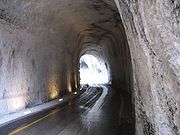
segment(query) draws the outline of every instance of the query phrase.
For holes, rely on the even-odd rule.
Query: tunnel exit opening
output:
[[[80,70],[79,68],[80,76],[80,83],[81,85],[86,84],[92,85],[95,84],[109,84],[110,82],[110,74],[107,63],[102,59],[98,57],[92,55],[86,54],[82,56],[81,57],[79,62],[80,66]]]

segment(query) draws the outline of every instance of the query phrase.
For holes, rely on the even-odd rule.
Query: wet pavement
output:
[[[97,87],[92,87],[87,90],[79,97],[75,99],[67,105],[65,104],[55,108],[56,109],[45,111],[47,112],[42,112],[12,123],[0,128],[0,135],[5,135],[9,134],[11,135],[15,134],[20,135],[134,135],[134,120],[133,111],[130,100],[130,96],[126,93],[121,93],[117,92],[108,86],[95,86]]]

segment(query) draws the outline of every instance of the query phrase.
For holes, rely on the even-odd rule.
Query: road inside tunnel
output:
[[[0,135],[8,135],[6,134],[13,135],[15,134],[20,135],[130,135],[134,134],[134,121],[132,113],[133,112],[131,104],[130,99],[128,99],[128,93],[118,93],[108,85],[94,85],[93,87],[89,87],[86,91],[77,98],[73,100],[71,104],[55,108],[53,110],[39,113],[29,117],[12,123],[0,128]]]

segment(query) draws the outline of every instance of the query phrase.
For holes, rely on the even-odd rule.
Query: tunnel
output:
[[[99,135],[104,134],[121,135],[176,135],[180,134],[180,90],[179,92],[180,81],[180,4],[179,0],[157,0],[153,1],[137,0],[40,0],[0,0],[0,135],[11,134],[54,134],[74,135],[72,134],[86,135]],[[79,73],[82,65],[87,66],[85,62],[81,63],[81,58],[86,55],[90,55],[103,62],[107,70],[107,83],[97,84],[83,88],[81,81],[82,74]],[[54,119],[61,121],[65,119],[68,113],[67,122],[71,123],[62,131],[59,123],[54,122],[54,131],[51,131],[51,120],[48,121],[49,125],[49,129],[43,125],[31,130],[29,128],[39,122],[54,114]],[[38,113],[38,117],[29,114],[35,108],[49,105],[56,102],[63,102],[60,107],[68,105],[64,111],[57,110],[51,107],[41,114]],[[25,115],[15,120],[5,121],[20,114],[22,112],[28,115],[29,119],[24,123]],[[88,107],[92,109],[86,116],[82,115],[76,115],[72,112],[78,112],[77,105],[80,111],[88,112]],[[85,103],[85,96],[89,101],[83,106],[76,103]],[[77,117],[80,119],[75,121],[73,117]],[[95,76],[90,79],[95,80]],[[102,104],[98,107],[98,102]],[[72,118],[68,118],[72,114]],[[84,75],[88,77],[91,75]]]

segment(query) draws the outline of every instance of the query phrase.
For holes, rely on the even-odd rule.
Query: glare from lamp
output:
[[[26,115],[31,113],[30,109],[29,111],[26,111],[22,113]]]
[[[64,100],[62,98],[58,100],[60,101],[60,102]]]
[[[48,87],[49,91],[48,90],[49,94],[49,98],[52,100],[57,98],[59,94],[59,90],[58,77],[56,74],[52,73],[51,73],[49,77]]]
[[[75,95],[77,95],[77,92],[74,92]]]
[[[14,111],[15,111],[19,110],[23,108],[25,104],[24,99],[24,97],[14,97],[16,98],[12,98],[8,100],[9,108],[10,108]]]

